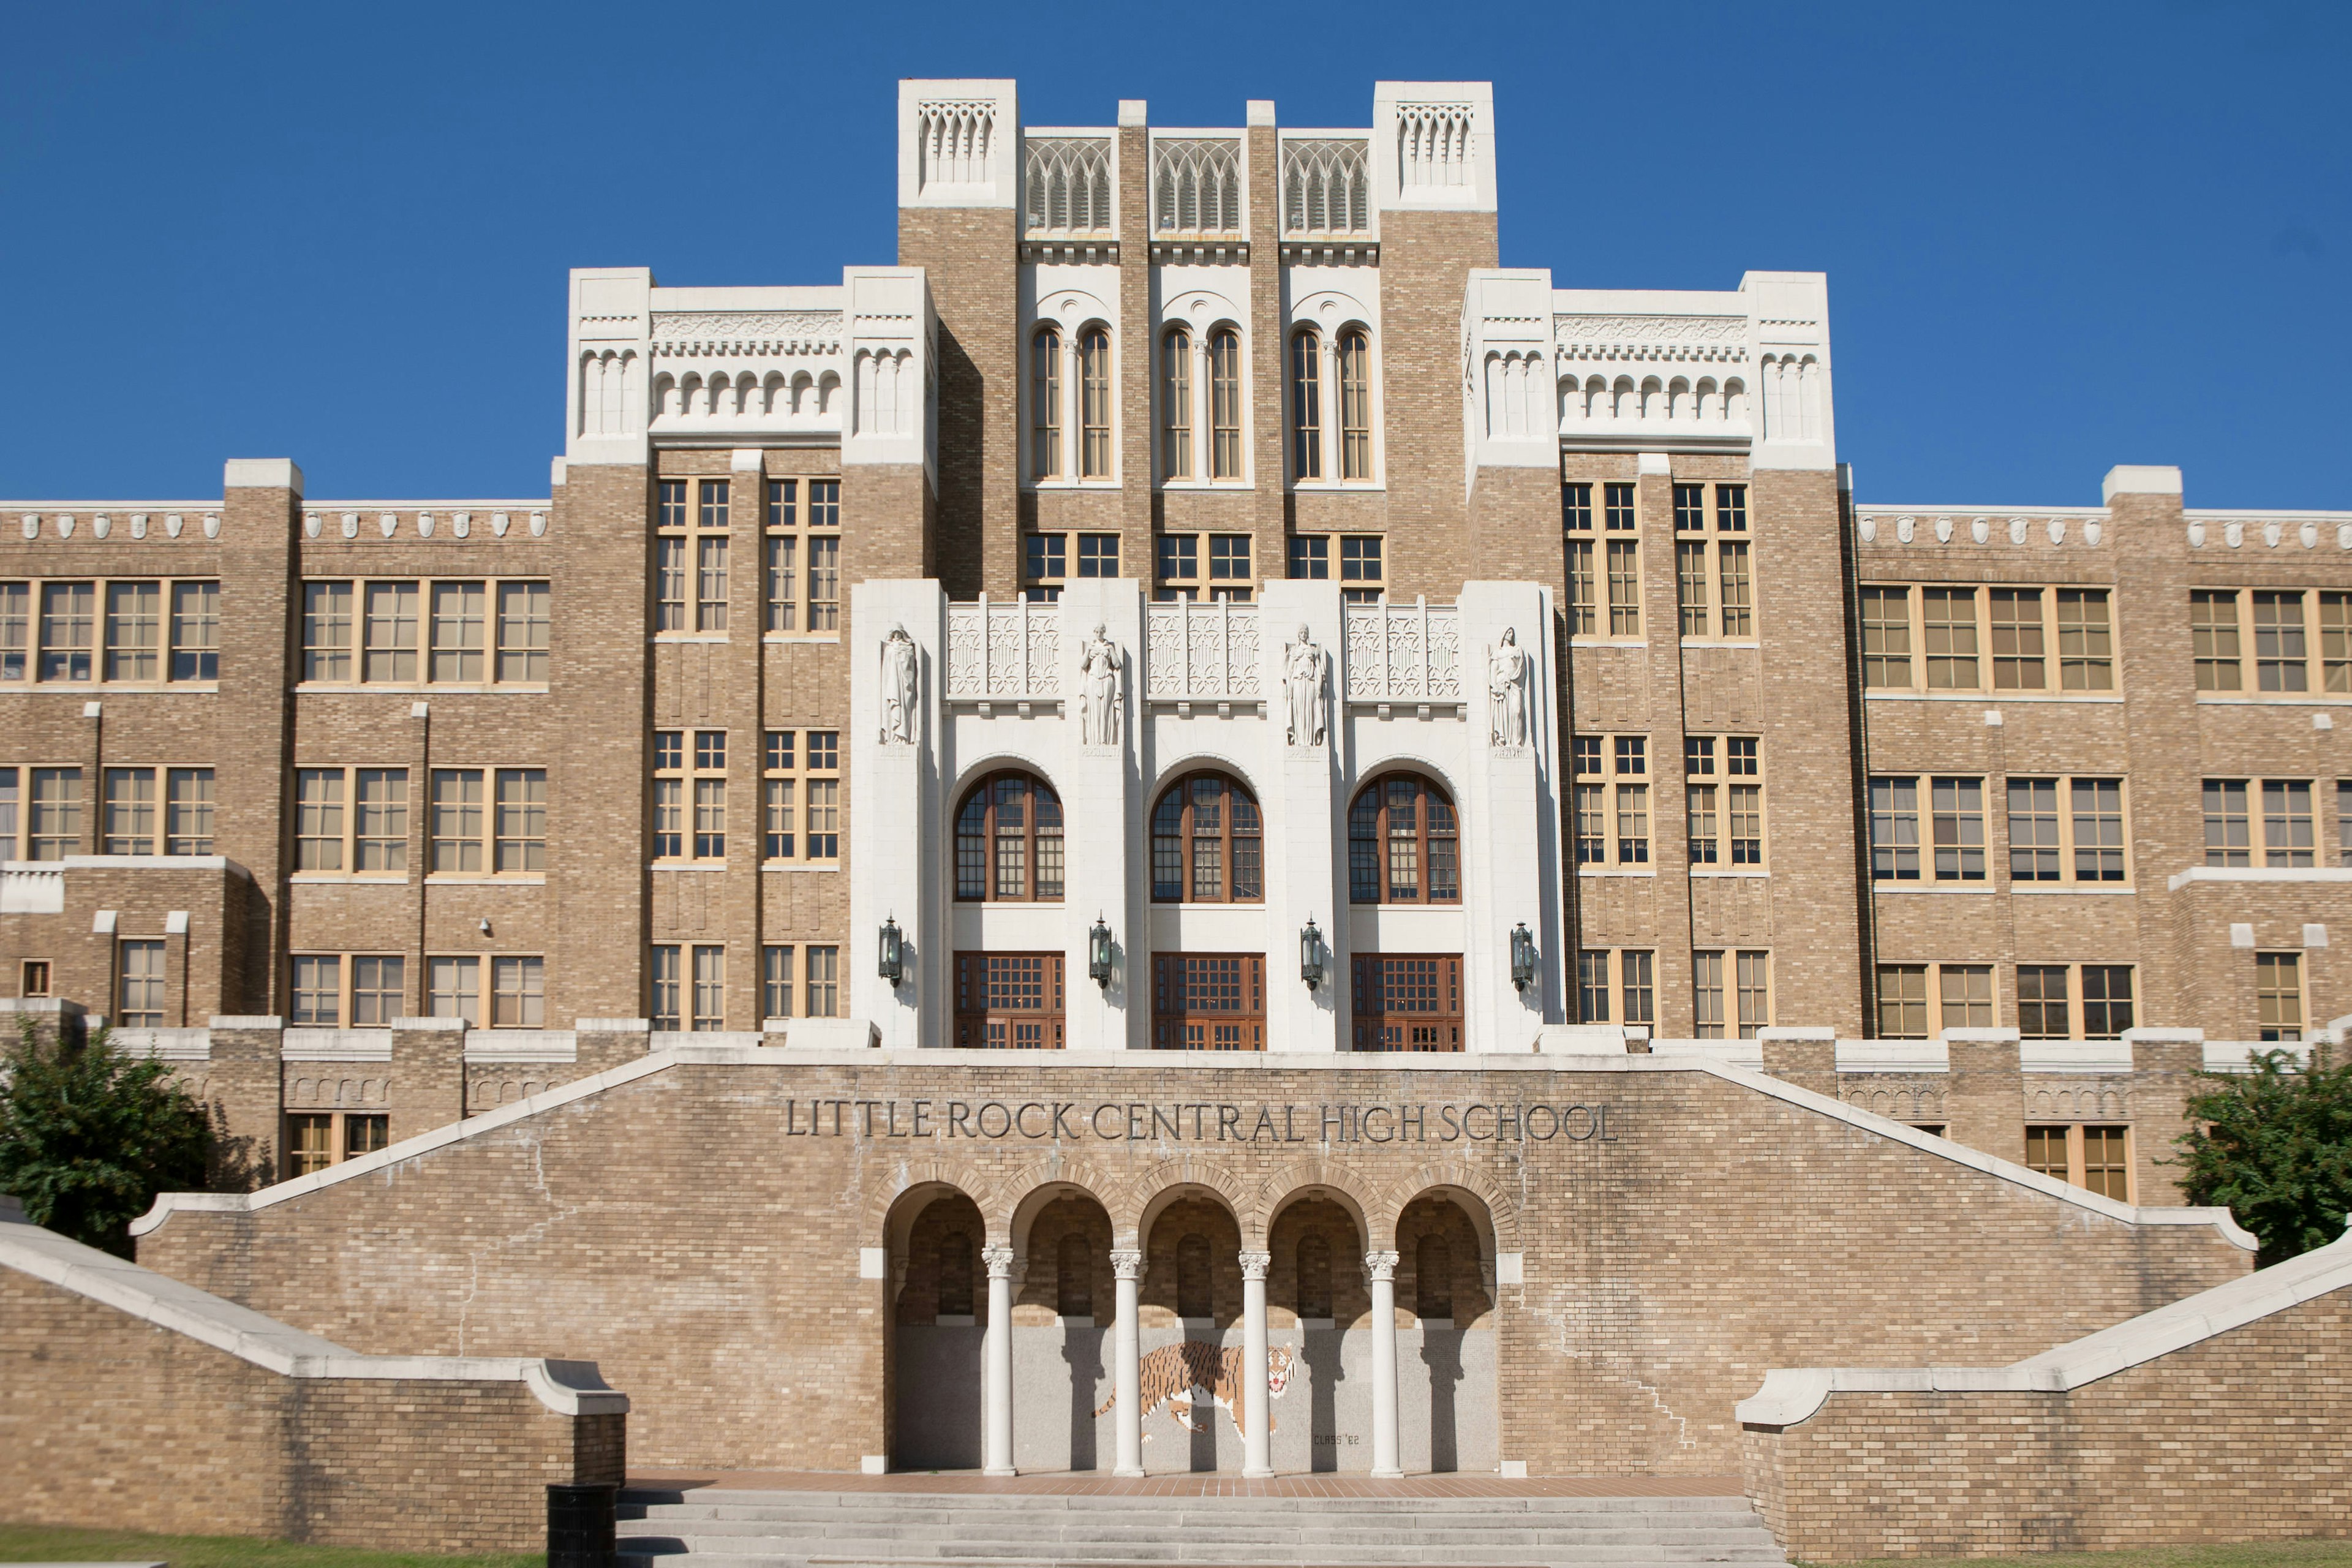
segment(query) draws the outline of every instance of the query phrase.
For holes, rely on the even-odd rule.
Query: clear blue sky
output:
[[[2352,509],[2344,450],[2352,415],[2352,6],[2337,4],[1543,5],[957,5],[27,4],[0,18],[0,279],[17,321],[0,387],[0,498],[191,500],[216,494],[226,456],[294,456],[318,498],[508,497],[541,493],[562,433],[563,271],[574,264],[649,264],[672,285],[836,281],[841,265],[894,258],[894,80],[900,76],[1017,76],[1033,123],[1110,123],[1118,97],[1145,97],[1160,124],[1239,124],[1245,98],[1274,98],[1286,124],[1362,125],[1377,78],[1493,79],[1496,89],[1505,264],[1549,266],[1561,285],[1728,289],[1750,267],[1829,273],[1842,449],[1867,501],[1996,505],[2092,503],[2114,462],[2180,464],[2191,505]]]

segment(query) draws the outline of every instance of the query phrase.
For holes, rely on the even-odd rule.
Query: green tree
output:
[[[2326,1045],[2314,1046],[2309,1067],[2300,1068],[2290,1053],[2275,1049],[2253,1058],[2249,1073],[2204,1073],[2216,1086],[2189,1099],[2185,1108],[2190,1129],[2177,1139],[2184,1193],[2191,1205],[2222,1205],[2260,1241],[2258,1266],[2265,1266],[2331,1243],[2344,1235],[2352,1204],[2352,1063],[2331,1067]]]
[[[0,1082],[0,1191],[18,1197],[30,1221],[124,1258],[133,1254],[127,1224],[148,1209],[160,1191],[199,1189],[205,1184],[209,1131],[205,1118],[192,1100],[169,1079],[169,1064],[131,1058],[113,1046],[104,1027],[82,1038],[43,1039],[28,1018],[5,1058],[5,1082]]]

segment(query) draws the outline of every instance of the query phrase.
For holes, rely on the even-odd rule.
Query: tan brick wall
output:
[[[1784,1429],[1748,1427],[1741,1442],[1748,1491],[1792,1558],[1811,1562],[2117,1550],[2352,1534],[2352,1463],[2344,1442],[2352,1414],[2352,1294],[2341,1289],[2066,1393],[1835,1393],[1811,1418]]]
[[[995,1241],[1023,1196],[1057,1184],[1091,1194],[1124,1237],[1154,1197],[1189,1184],[1150,1230],[1144,1313],[1173,1313],[1172,1252],[1187,1223],[1214,1228],[1218,1320],[1239,1312],[1238,1247],[1265,1245],[1265,1215],[1297,1195],[1274,1231],[1272,1300],[1294,1308],[1295,1228],[1315,1219],[1331,1235],[1338,1313],[1354,1319],[1367,1304],[1339,1194],[1365,1211],[1383,1246],[1409,1199],[1442,1184],[1490,1206],[1501,1249],[1525,1252],[1525,1285],[1499,1287],[1489,1321],[1501,1337],[1503,1453],[1539,1474],[1725,1473],[1738,1459],[1732,1409],[1773,1365],[2006,1363],[2245,1272],[2250,1258],[2205,1226],[2136,1227],[1696,1070],[1581,1073],[1141,1066],[1118,1069],[877,1059],[870,1065],[677,1066],[403,1163],[396,1181],[350,1179],[248,1215],[178,1214],[140,1241],[142,1262],[342,1342],[374,1352],[551,1353],[593,1359],[634,1399],[635,1448],[643,1463],[851,1469],[884,1447],[888,1321],[924,1312],[920,1237],[948,1215],[918,1213],[904,1297],[859,1274],[860,1248],[891,1246],[894,1196],[927,1182],[969,1195]],[[1294,1142],[1219,1141],[1213,1109],[1201,1138],[1097,1139],[1087,1116],[1102,1101],[1119,1128],[1124,1105],[1297,1105]],[[1611,1142],[1446,1142],[1437,1102],[1608,1104]],[[948,1100],[1078,1104],[1059,1142],[946,1138],[940,1112]],[[1426,1142],[1320,1142],[1319,1105],[1339,1102],[1425,1105]],[[1432,1212],[1449,1230],[1458,1314],[1484,1290],[1458,1221]],[[856,1104],[897,1100],[901,1134],[918,1097],[932,1101],[925,1139],[889,1136],[888,1112]],[[1022,1310],[1042,1307],[1052,1273],[1033,1236]],[[813,1100],[846,1102],[841,1136],[806,1137]],[[1856,1224],[1856,1213],[1892,1195],[1917,1223]],[[1411,1263],[1400,1268],[1399,1307],[1414,1310]],[[1096,1313],[1110,1316],[1108,1279],[1097,1272]]]
[[[245,1536],[432,1552],[531,1551],[544,1548],[546,1484],[622,1479],[625,1416],[562,1416],[548,1410],[520,1383],[287,1378],[19,1272],[0,1268],[0,1490],[12,1522]]]

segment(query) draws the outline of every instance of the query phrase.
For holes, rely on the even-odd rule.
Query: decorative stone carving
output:
[[[1108,638],[1106,626],[1098,622],[1082,648],[1079,670],[1081,739],[1083,744],[1114,746],[1120,743],[1122,716],[1122,659],[1118,648]]]
[[[1326,692],[1328,678],[1328,655],[1312,639],[1308,626],[1300,624],[1296,640],[1285,646],[1285,689],[1287,716],[1286,737],[1289,744],[1312,747],[1324,744],[1327,739]]]
[[[24,539],[34,540],[39,536],[39,519],[37,514],[24,514],[20,519],[20,527]]]
[[[1897,519],[1896,531],[1898,542],[1905,544],[1911,543],[1915,536],[1916,522],[1913,517],[1906,515]]]
[[[2282,536],[2282,525],[2274,521],[2263,524],[2262,530],[2263,541],[2266,546],[2274,549],[2279,545]]]
[[[1877,520],[1874,516],[1865,515],[1860,519],[1858,527],[1861,540],[1865,543],[1874,542],[1877,535]]]
[[[55,525],[58,537],[62,539],[70,539],[75,530],[76,519],[70,514],[63,514],[55,519]]]
[[[494,536],[503,538],[509,531],[510,524],[509,514],[501,511],[492,513],[491,527]]]
[[[184,521],[180,513],[166,514],[164,526],[167,536],[175,539],[181,536],[184,525]]]
[[[842,329],[841,312],[835,310],[756,312],[656,312],[650,335],[656,342],[735,341],[838,343]]]
[[[1145,1256],[1140,1250],[1114,1248],[1108,1254],[1115,1279],[1140,1279]]]
[[[397,514],[391,512],[383,512],[379,515],[378,523],[381,535],[388,540],[394,536],[398,523]]]
[[[1948,515],[1935,519],[1934,531],[1938,543],[1949,543],[1953,531],[1953,521]]]
[[[1264,1281],[1267,1277],[1272,1259],[1271,1252],[1244,1250],[1237,1254],[1244,1279],[1247,1281]]]
[[[430,512],[420,511],[415,518],[416,532],[420,538],[429,539],[433,536],[436,521]]]
[[[1988,519],[1980,517],[1973,520],[1970,524],[1970,536],[1974,542],[1980,544],[1987,542],[1990,536],[1990,522]]]
[[[99,513],[92,519],[92,528],[95,537],[100,540],[108,538],[111,530],[111,520],[110,514]]]
[[[1392,1251],[1368,1251],[1364,1256],[1364,1265],[1368,1280],[1393,1282],[1400,1258],[1399,1253]]]
[[[2065,538],[2066,525],[2064,520],[2054,518],[2048,521],[2047,530],[2051,542],[2054,545],[2063,543]]]
[[[894,626],[880,647],[881,743],[913,745],[917,741],[919,659],[916,646],[903,626]]]
[[[1488,653],[1488,690],[1490,700],[1490,743],[1496,748],[1525,746],[1528,739],[1527,691],[1527,656],[1517,645],[1515,628],[1506,627],[1498,643]]]
[[[342,537],[348,540],[356,538],[358,533],[358,516],[354,513],[346,512],[341,515],[340,527]]]
[[[2102,522],[2097,520],[2091,520],[2084,522],[2084,531],[2086,542],[2093,546],[2098,545],[2104,530]]]
[[[990,1246],[982,1248],[982,1256],[991,1279],[1012,1279],[1015,1256],[1013,1249],[1008,1246]]]
[[[2207,542],[2207,528],[2202,521],[2191,520],[2187,526],[2188,540],[2192,548],[2201,549]]]
[[[139,513],[131,517],[130,524],[130,533],[134,540],[143,540],[147,537],[149,522],[148,514]]]
[[[2299,542],[2304,549],[2308,550],[2315,548],[2318,541],[2318,525],[2312,521],[2305,521],[2300,526],[2298,531]]]
[[[202,530],[206,539],[217,539],[221,527],[220,518],[217,514],[208,513],[203,518]]]
[[[467,511],[458,511],[452,519],[452,531],[455,537],[462,540],[469,536],[471,526],[471,513]]]
[[[528,527],[531,537],[543,537],[547,528],[547,518],[545,512],[534,511],[530,516]]]
[[[321,518],[315,512],[305,513],[303,526],[306,537],[315,539],[319,537],[322,525]]]
[[[2233,521],[2225,522],[2223,530],[2224,541],[2228,547],[2234,550],[2242,547],[2244,537],[2244,524],[2241,521]]]

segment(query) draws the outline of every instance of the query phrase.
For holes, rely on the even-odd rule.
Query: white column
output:
[[[1141,1459],[1140,1360],[1139,1313],[1139,1281],[1145,1257],[1140,1250],[1114,1249],[1109,1256],[1117,1282],[1113,1376],[1116,1418],[1116,1476],[1139,1478],[1144,1474]]]
[[[1013,1463],[1012,1340],[1013,1269],[1014,1255],[1011,1247],[992,1246],[982,1251],[989,1275],[988,1316],[983,1346],[983,1470],[989,1476],[1011,1476],[1016,1473]]]
[[[1245,1478],[1271,1478],[1268,1364],[1268,1336],[1265,1279],[1271,1261],[1270,1252],[1244,1250],[1238,1255],[1244,1280],[1244,1352],[1242,1365]]]
[[[1371,1476],[1377,1479],[1401,1478],[1396,1353],[1394,1278],[1400,1256],[1392,1250],[1366,1253],[1365,1265],[1370,1279],[1372,1346],[1373,1443]]]

